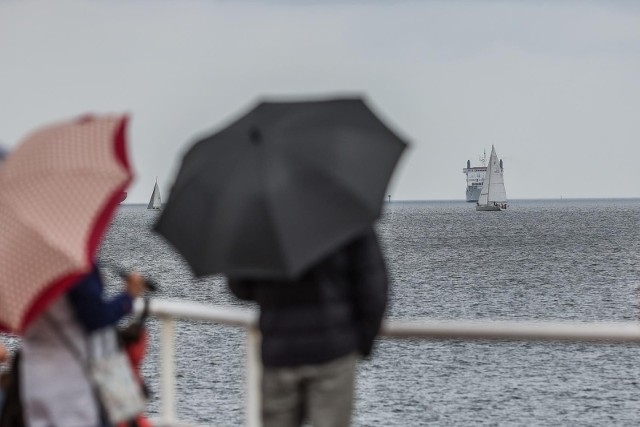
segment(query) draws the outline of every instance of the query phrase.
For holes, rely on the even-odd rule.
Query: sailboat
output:
[[[485,178],[476,207],[476,211],[500,211],[507,208],[507,202],[506,193],[503,176],[503,168],[502,161],[498,159],[493,144]]]
[[[161,200],[160,191],[158,186],[157,177],[156,180],[152,195],[149,203],[147,207],[147,209],[152,209],[157,210],[161,209]]]

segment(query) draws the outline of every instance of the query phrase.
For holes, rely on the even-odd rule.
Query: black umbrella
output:
[[[220,131],[196,143],[185,155],[173,189],[154,229],[170,241],[186,259],[197,276],[222,273],[235,277],[291,278],[372,224],[379,216],[389,178],[406,144],[380,121],[361,99],[340,99],[325,101],[303,102],[262,102],[241,118]]]

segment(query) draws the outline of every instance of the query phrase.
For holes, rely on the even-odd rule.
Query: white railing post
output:
[[[176,407],[175,384],[175,321],[173,317],[160,317],[161,323],[161,381],[160,410],[161,422],[167,426],[173,426],[176,422]]]
[[[260,346],[261,338],[259,330],[255,326],[247,327],[246,386],[246,391],[247,395],[245,420],[247,427],[259,427],[262,425],[261,420],[261,375],[262,367],[260,357]]]

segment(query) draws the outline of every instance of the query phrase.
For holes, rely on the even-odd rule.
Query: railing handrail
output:
[[[489,340],[563,341],[578,342],[640,343],[640,322],[633,321],[600,322],[496,320],[438,320],[426,319],[400,320],[392,319],[384,321],[380,333],[381,337],[400,338]],[[248,343],[246,372],[247,398],[247,426],[254,427],[260,426],[260,388],[259,333],[257,329],[258,312],[254,310],[232,307],[225,307],[187,301],[151,299],[148,312],[162,321],[161,336],[161,417],[158,424],[167,426],[186,425],[177,420],[175,406],[174,333],[175,319],[210,321],[232,326],[238,326],[246,328],[248,332],[247,343]],[[140,312],[143,306],[142,301],[136,301],[136,311]]]
[[[521,340],[609,342],[640,342],[640,321],[586,321],[582,322],[561,320],[544,321],[518,320],[453,320],[422,318],[409,320],[388,319],[384,321],[380,332],[380,336],[403,338],[463,339],[504,340]],[[257,311],[249,309],[224,307],[195,302],[174,300],[150,300],[149,314],[162,318],[209,321],[229,325],[248,328],[257,326]],[[135,309],[140,310],[142,306],[139,300]]]
[[[149,313],[157,317],[164,318],[170,318],[180,320],[202,320],[235,326],[250,327],[257,325],[257,312],[253,310],[235,307],[233,308],[182,300],[150,299],[149,304]],[[140,312],[143,307],[142,301],[137,299],[135,308],[136,312]]]
[[[551,321],[509,320],[435,320],[425,319],[420,321],[414,320],[410,321],[390,320],[384,322],[380,335],[388,337],[444,339],[532,341],[553,341],[627,343],[640,343],[640,323],[635,321],[588,321],[582,322],[559,320]]]

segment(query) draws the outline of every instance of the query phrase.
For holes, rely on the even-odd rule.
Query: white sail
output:
[[[486,205],[488,204],[489,184],[491,177],[491,173],[486,173],[485,178],[478,201],[478,205]]]
[[[161,198],[159,189],[158,184],[156,178],[156,181],[150,201],[148,205],[147,209],[160,209],[161,207]]]
[[[502,168],[500,166],[500,162],[495,151],[495,149],[492,145],[492,148],[486,175],[477,205],[484,206],[495,203],[504,203],[507,201]]]

